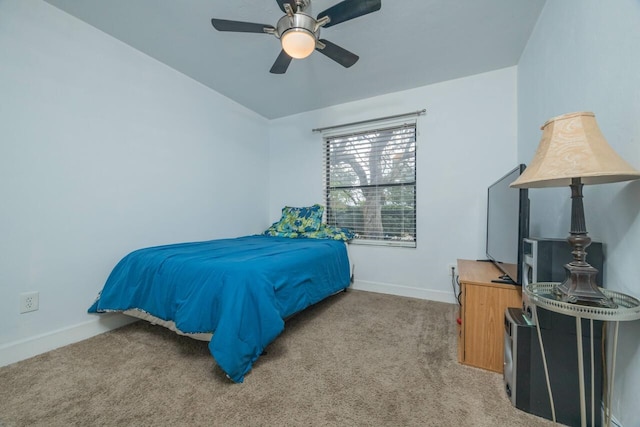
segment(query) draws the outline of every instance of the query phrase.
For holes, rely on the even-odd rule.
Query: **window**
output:
[[[325,181],[327,224],[349,228],[356,236],[353,242],[386,245],[416,247],[416,124],[412,123],[342,135],[325,136]]]

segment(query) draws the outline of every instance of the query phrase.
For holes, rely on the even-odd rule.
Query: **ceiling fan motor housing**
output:
[[[315,50],[319,35],[320,27],[315,19],[304,13],[298,12],[292,15],[287,15],[281,18],[278,22],[275,35],[281,39],[282,46],[286,53],[293,58],[300,59],[307,57]]]
[[[320,32],[320,28],[317,24],[317,22],[313,17],[301,12],[297,12],[292,16],[284,15],[278,22],[276,28],[276,37],[281,38],[288,31],[304,31],[311,35],[317,40]]]

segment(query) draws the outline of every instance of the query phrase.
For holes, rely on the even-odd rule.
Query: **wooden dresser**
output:
[[[501,373],[503,372],[504,347],[504,312],[507,307],[521,307],[522,303],[521,286],[490,282],[502,274],[498,268],[492,263],[466,260],[458,260],[457,265],[461,292],[460,323],[458,327],[458,359],[460,363]]]

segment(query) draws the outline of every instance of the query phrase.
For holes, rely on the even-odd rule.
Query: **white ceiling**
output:
[[[540,0],[382,0],[382,10],[322,30],[322,37],[360,56],[360,60],[351,68],[344,68],[318,52],[303,60],[293,60],[286,74],[275,75],[268,72],[281,49],[276,37],[264,34],[217,32],[209,22],[212,17],[274,25],[283,14],[274,0],[45,0],[50,3],[228,97],[269,119],[281,117],[356,100],[435,83],[516,65],[545,2]],[[340,0],[312,0],[312,16],[334,5]]]

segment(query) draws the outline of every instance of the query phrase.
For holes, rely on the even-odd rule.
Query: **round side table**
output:
[[[555,410],[544,348],[539,323],[537,317],[537,307],[576,318],[576,331],[580,395],[581,427],[586,427],[587,423],[585,396],[584,362],[582,336],[582,319],[590,319],[591,387],[591,426],[595,426],[595,416],[594,367],[593,324],[594,320],[613,322],[614,328],[611,369],[607,374],[606,395],[602,397],[605,399],[605,425],[609,427],[611,419],[610,401],[613,388],[619,324],[620,321],[631,321],[640,319],[640,301],[635,298],[615,291],[599,288],[605,296],[609,298],[616,304],[618,308],[609,308],[571,303],[561,301],[554,290],[560,283],[550,282],[543,282],[539,283],[532,283],[524,287],[523,297],[533,308],[533,313],[542,354],[544,370],[554,423],[556,421]]]

